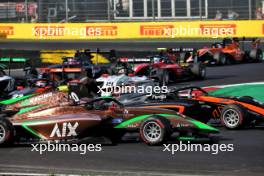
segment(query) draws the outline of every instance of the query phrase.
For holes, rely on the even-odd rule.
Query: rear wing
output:
[[[48,71],[51,73],[64,73],[62,72],[67,73],[75,73],[73,72],[78,73],[82,71],[82,69],[80,68],[50,68]]]
[[[64,57],[62,58],[63,62],[63,65],[66,66],[75,65],[79,65],[83,64],[83,61],[84,63],[86,62],[82,60],[76,57]],[[90,63],[88,60],[86,61],[89,63]]]
[[[143,58],[135,58],[121,57],[123,58],[119,58],[120,63],[121,62],[128,63],[148,63],[152,61],[153,60],[149,57]]]
[[[0,63],[26,63],[30,60],[29,59],[23,58],[0,58]]]
[[[182,52],[192,52],[196,50],[193,48],[157,48],[157,51],[165,52],[169,52],[170,51],[175,53]]]
[[[59,68],[39,68],[40,72],[43,73],[68,73],[66,72],[71,73],[75,73],[82,72],[82,68],[76,68],[78,67],[72,68],[66,68],[63,67]]]

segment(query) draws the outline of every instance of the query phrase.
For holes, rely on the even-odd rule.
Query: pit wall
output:
[[[264,20],[248,20],[246,21],[200,21],[178,22],[135,22],[113,23],[40,23],[32,23],[28,24],[22,23],[0,23],[0,35],[2,39],[41,40],[76,40],[109,39],[176,39],[183,38],[187,39],[202,38],[208,38],[241,37],[264,37]]]

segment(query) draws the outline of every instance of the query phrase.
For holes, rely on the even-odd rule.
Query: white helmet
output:
[[[40,80],[36,81],[35,86],[42,88],[46,87],[47,85],[47,81],[42,79],[43,80]]]
[[[15,81],[12,77],[8,76],[1,76],[0,79],[0,84],[3,83],[3,86],[5,82],[6,84],[6,85],[3,90],[3,91],[8,92],[10,92],[14,90],[15,88]]]

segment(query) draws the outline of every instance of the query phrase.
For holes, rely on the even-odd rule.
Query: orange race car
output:
[[[249,96],[236,97],[218,96],[213,96],[203,89],[199,87],[186,87],[174,90],[167,94],[148,96],[136,95],[132,95],[120,97],[119,101],[131,106],[136,106],[152,108],[164,108],[176,111],[200,121],[206,123],[213,120],[215,122],[221,122],[226,128],[231,129],[235,129],[247,126],[252,126],[261,125],[264,121],[264,104],[259,102],[251,97]]]
[[[206,63],[221,65],[224,65],[239,62],[258,62],[262,61],[263,56],[262,51],[259,47],[260,43],[260,40],[256,38],[252,39],[250,51],[245,51],[244,40],[243,38],[243,42],[240,42],[238,38],[232,38],[234,39],[226,38],[224,39],[223,39],[222,43],[218,42],[211,44],[213,45],[209,48],[207,47],[197,50],[199,61]],[[242,46],[239,45],[242,43]]]

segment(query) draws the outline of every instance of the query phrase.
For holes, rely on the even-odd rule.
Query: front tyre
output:
[[[160,145],[166,142],[170,136],[172,132],[171,126],[169,120],[166,119],[162,117],[157,116],[149,118],[141,124],[140,131],[140,137],[144,143],[145,143],[149,145]]]
[[[163,70],[160,82],[161,87],[162,86],[167,86],[169,83],[169,74],[167,70]]]
[[[191,68],[191,71],[194,76],[198,79],[202,80],[206,78],[206,66],[200,62],[196,63],[195,62]]]
[[[12,125],[8,120],[4,118],[0,118],[0,146],[4,146],[11,145],[13,143],[14,135],[14,129]]]
[[[222,124],[228,129],[238,129],[244,126],[246,121],[247,112],[245,108],[243,106],[236,104],[229,104],[231,105],[227,105],[222,109],[220,117],[221,119]]]
[[[221,52],[218,52],[214,54],[213,57],[217,64],[220,65],[226,65],[227,63],[227,59],[225,54]]]

